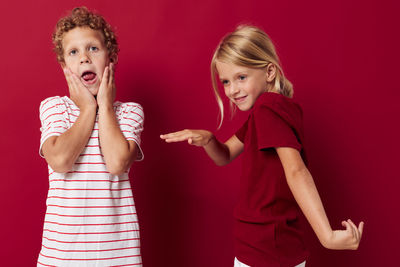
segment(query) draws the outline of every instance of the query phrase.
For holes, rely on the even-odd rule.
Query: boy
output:
[[[41,250],[38,260],[37,266],[141,266],[141,260],[139,238],[139,227],[128,175],[129,168],[134,160],[143,160],[143,155],[140,146],[140,135],[143,129],[143,111],[140,104],[115,102],[114,65],[117,61],[118,45],[111,27],[102,16],[89,11],[84,7],[73,9],[70,15],[59,20],[53,35],[53,41],[58,60],[64,71],[69,89],[70,97],[52,97],[45,100],[40,104],[41,138],[40,154],[46,159],[49,166],[49,189]]]

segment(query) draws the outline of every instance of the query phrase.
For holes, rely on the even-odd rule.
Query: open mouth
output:
[[[96,73],[95,73],[91,71],[86,71],[82,73],[81,77],[85,83],[89,84],[93,84],[96,80],[97,76]]]

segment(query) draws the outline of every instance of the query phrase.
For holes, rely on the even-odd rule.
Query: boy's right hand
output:
[[[97,102],[95,98],[90,92],[83,84],[77,75],[72,72],[69,68],[63,68],[64,72],[68,85],[71,99],[82,112],[82,110],[91,109],[96,109],[97,107]]]
[[[164,140],[168,143],[175,142],[187,141],[189,144],[197,146],[205,146],[214,138],[215,138],[213,134],[211,132],[204,130],[194,130],[184,129],[186,130],[179,131],[177,132],[160,135],[160,138]]]

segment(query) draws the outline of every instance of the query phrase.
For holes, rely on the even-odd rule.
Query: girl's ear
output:
[[[276,66],[274,64],[270,63],[269,63],[266,68],[266,74],[267,82],[271,82],[275,79],[276,75]]]

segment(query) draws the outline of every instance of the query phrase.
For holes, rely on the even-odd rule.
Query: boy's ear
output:
[[[115,55],[111,57],[110,58],[110,62],[114,64],[115,65],[118,61],[118,57],[119,56]]]
[[[276,75],[276,66],[274,64],[270,63],[266,68],[266,74],[267,82],[271,82],[275,79]]]

